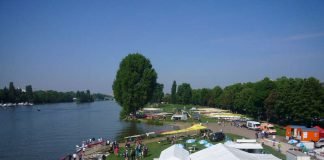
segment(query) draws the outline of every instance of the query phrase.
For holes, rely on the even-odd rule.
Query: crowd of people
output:
[[[133,142],[130,139],[126,140],[125,145],[125,150],[123,154],[122,152],[122,157],[126,160],[136,160],[141,159],[147,156],[148,152],[148,147],[146,145],[142,144],[142,142],[140,138],[139,138],[134,141],[134,149],[131,144]]]

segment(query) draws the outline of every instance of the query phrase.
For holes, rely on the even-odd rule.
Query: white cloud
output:
[[[306,34],[302,34],[291,36],[285,39],[285,40],[290,41],[302,40],[307,39],[315,38],[324,37],[324,32],[320,32],[318,33],[312,33]]]

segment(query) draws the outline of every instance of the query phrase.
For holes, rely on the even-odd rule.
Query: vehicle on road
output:
[[[246,125],[248,129],[255,130],[260,130],[260,123],[255,121],[247,121]]]
[[[263,132],[264,131],[269,134],[274,135],[275,135],[277,131],[276,130],[274,127],[274,125],[269,123],[261,123],[260,128]]]

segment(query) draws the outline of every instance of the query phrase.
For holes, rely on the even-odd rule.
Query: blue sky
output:
[[[192,88],[213,87],[218,85],[223,87],[234,83],[260,80],[267,76],[273,79],[283,76],[303,78],[313,76],[324,82],[324,0],[306,0],[262,1],[258,0],[228,1],[209,0],[204,1],[190,0],[183,1],[171,0],[152,1],[148,0],[138,1],[121,1],[58,0],[52,1],[40,0],[27,1],[1,0],[0,8],[0,88],[12,81],[18,86],[23,87],[28,84],[32,84],[34,89],[50,89],[62,91],[89,89],[94,92],[112,93],[112,84],[121,59],[129,53],[139,52],[149,58],[158,74],[158,82],[164,83],[166,92],[170,92],[172,81],[176,80],[178,84],[185,82],[190,83]]]

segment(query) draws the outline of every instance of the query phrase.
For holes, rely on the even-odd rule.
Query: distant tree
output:
[[[237,95],[242,89],[242,84],[240,83],[236,83],[238,84],[235,84],[225,87],[223,91],[221,96],[220,97],[220,101],[222,108],[227,109],[233,110],[234,112],[234,102]]]
[[[177,94],[176,96],[177,92],[177,86],[176,81],[173,81],[172,87],[171,90],[171,103],[175,104],[176,102],[177,104]]]
[[[206,88],[202,88],[200,94],[201,94],[200,97],[201,97],[200,101],[200,105],[207,106],[211,103],[213,103],[211,99],[210,101],[212,95],[211,94],[211,90]]]
[[[259,118],[259,111],[256,106],[255,94],[255,90],[253,88],[249,88],[247,87],[238,92],[237,94],[234,101],[234,107],[233,107],[235,112],[243,113],[256,118]]]
[[[197,105],[201,105],[201,89],[193,89],[192,92],[192,104]]]
[[[32,86],[31,85],[27,85],[25,89],[26,91],[26,95],[28,103],[29,102],[33,102],[33,93]]]
[[[165,93],[167,94],[164,94],[162,101],[166,103],[171,103],[171,95],[169,93]]]
[[[213,88],[212,91],[212,97],[214,100],[215,107],[216,106],[220,106],[220,96],[222,95],[223,91],[221,87],[217,86]]]
[[[130,112],[135,113],[139,109],[149,102],[153,94],[154,89],[156,84],[157,74],[153,68],[149,59],[138,53],[130,54],[123,59],[120,64],[119,69],[117,72],[116,77],[113,84],[113,88],[114,96],[116,100],[122,107],[121,118],[126,117]]]
[[[159,83],[158,82],[155,86],[153,93],[153,95],[151,99],[151,102],[154,103],[159,103],[161,102],[164,95],[163,91],[164,85]]]
[[[3,89],[0,89],[0,103],[3,103],[4,101],[4,93]]]
[[[278,95],[276,91],[272,91],[265,100],[264,103],[265,112],[266,116],[266,120],[269,121],[277,121],[275,113],[275,108],[276,102],[278,98]]]
[[[10,82],[9,85],[8,100],[9,102],[14,103],[16,102],[16,90],[14,85],[13,82]]]
[[[5,103],[9,102],[9,91],[7,87],[4,87],[3,92],[3,102]]]
[[[190,84],[186,83],[184,83],[178,86],[177,96],[177,99],[178,103],[183,104],[190,104],[192,100],[192,90]]]

